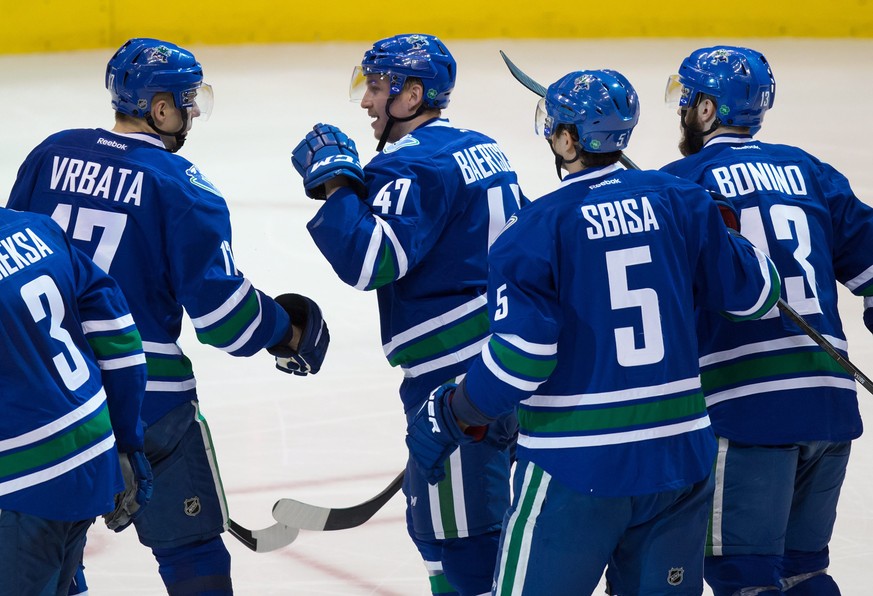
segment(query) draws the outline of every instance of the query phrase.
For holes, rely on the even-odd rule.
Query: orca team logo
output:
[[[574,80],[574,85],[573,92],[578,93],[582,90],[589,90],[591,84],[594,80],[594,76],[587,74],[581,76]]]
[[[201,505],[199,497],[195,496],[184,501],[184,511],[187,516],[193,517],[198,515],[201,511]]]
[[[185,172],[188,177],[190,183],[202,189],[210,192],[220,197],[223,195],[220,192],[195,166],[191,165]]]
[[[668,584],[672,586],[676,586],[682,583],[684,576],[684,568],[678,567],[680,568],[672,568],[668,571],[667,580]]]
[[[171,53],[170,49],[163,45],[153,48],[147,48],[144,52],[148,64],[158,63],[163,64],[168,64],[168,59]]]
[[[410,44],[413,50],[420,50],[424,48],[429,45],[429,41],[424,37],[417,34],[406,37],[406,42]]]

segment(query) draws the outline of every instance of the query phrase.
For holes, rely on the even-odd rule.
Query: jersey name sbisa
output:
[[[639,201],[635,198],[630,198],[595,204],[587,204],[580,207],[581,214],[589,224],[586,228],[586,235],[590,240],[651,231],[660,229],[655,213],[647,196],[641,196]]]
[[[52,169],[49,184],[50,189],[77,193],[139,206],[142,196],[144,173],[138,170],[114,166],[110,164],[54,155],[52,162]]]

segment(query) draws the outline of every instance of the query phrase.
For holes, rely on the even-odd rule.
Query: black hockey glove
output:
[[[115,509],[111,512],[103,515],[104,521],[108,529],[119,532],[128,527],[141,513],[151,499],[153,490],[153,476],[150,464],[142,451],[134,451],[129,453],[119,453],[119,461],[125,485],[125,491],[115,495]]]
[[[358,195],[366,196],[366,188],[364,184],[364,175],[354,141],[335,126],[318,123],[292,151],[292,162],[298,173],[302,176],[305,192],[311,198],[321,200],[326,199],[325,183],[330,179],[337,176],[344,176]]]
[[[322,317],[320,309],[316,303],[307,297],[296,294],[283,294],[275,298],[276,302],[289,314],[292,324],[302,329],[301,335],[296,351],[285,344],[269,347],[267,351],[276,357],[276,368],[286,373],[304,376],[308,374],[316,374],[320,369],[326,354],[330,340],[330,336],[328,328]]]

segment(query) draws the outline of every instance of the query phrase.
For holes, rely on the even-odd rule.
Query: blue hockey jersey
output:
[[[279,342],[289,328],[289,315],[270,298],[262,294],[238,271],[233,257],[230,219],[225,199],[192,163],[165,150],[158,136],[145,134],[118,134],[97,128],[57,132],[33,150],[22,165],[7,206],[51,215],[64,228],[75,244],[94,259],[95,263],[115,278],[124,291],[143,340],[149,375],[143,417],[149,425],[180,404],[197,398],[192,364],[178,344],[184,307],[191,320],[199,340],[236,356],[247,356]]]
[[[0,508],[60,521],[80,521],[109,512],[114,508],[114,495],[124,490],[116,449],[127,451],[143,448],[143,433],[139,416],[146,382],[146,367],[141,341],[122,293],[115,282],[95,266],[88,257],[70,245],[62,230],[46,216],[0,209],[0,409]]]
[[[779,280],[771,262],[745,240],[729,234],[713,201],[700,186],[657,172],[626,171],[616,165],[569,174],[557,190],[524,207],[491,247],[488,289],[492,336],[464,379],[468,396],[483,414],[493,417],[517,407],[519,426],[518,459],[532,461],[568,487],[588,495],[631,496],[681,488],[708,476],[716,453],[716,441],[707,416],[698,367],[697,339],[692,316],[696,305],[736,319],[754,318],[768,311],[778,298]]]
[[[722,135],[710,140],[699,153],[665,166],[662,170],[698,183],[729,198],[740,212],[742,233],[773,260],[782,277],[782,298],[844,355],[848,349],[837,306],[837,280],[859,296],[873,296],[873,210],[855,197],[845,176],[798,148],[759,142],[747,136]],[[776,308],[759,320],[733,325],[707,312],[698,313],[703,381],[715,433],[731,440],[752,444],[783,444],[812,440],[842,441],[857,438],[862,432],[854,379]]]
[[[463,373],[488,334],[486,291],[488,247],[510,217],[526,200],[519,188],[517,177],[496,141],[478,132],[451,127],[446,119],[430,121],[383,150],[364,169],[369,196],[363,201],[349,188],[341,188],[330,197],[307,226],[313,239],[341,279],[359,290],[377,290],[383,349],[391,365],[401,367],[405,376],[400,391],[406,412],[419,404],[435,387]]]

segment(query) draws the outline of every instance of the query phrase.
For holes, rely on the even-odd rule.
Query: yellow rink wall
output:
[[[732,2],[686,3],[634,0],[562,3],[539,0],[508,0],[488,2],[446,0],[428,5],[424,3],[366,2],[347,0],[317,1],[213,0],[156,4],[129,0],[0,0],[0,54],[117,47],[129,37],[146,36],[162,38],[181,44],[216,44],[372,40],[402,32],[429,32],[446,39],[513,38],[678,37],[873,37],[873,0],[736,0]]]

